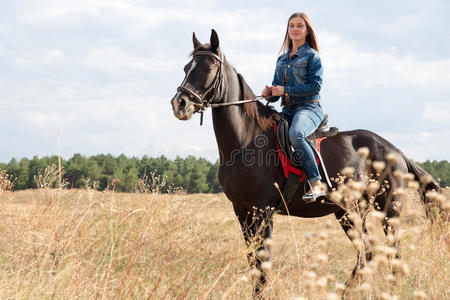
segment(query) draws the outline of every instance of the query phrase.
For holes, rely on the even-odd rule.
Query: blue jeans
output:
[[[282,111],[293,119],[289,131],[289,139],[294,149],[298,155],[298,159],[300,160],[300,164],[304,170],[310,182],[321,180],[321,178],[316,161],[314,153],[310,146],[305,139],[308,136],[315,131],[320,124],[323,118],[323,114],[322,109],[319,103],[313,102],[315,103],[308,103],[283,107]]]

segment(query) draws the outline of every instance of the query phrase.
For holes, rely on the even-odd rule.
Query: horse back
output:
[[[345,167],[353,167],[357,170],[361,169],[361,164],[365,163],[358,152],[358,149],[365,147],[369,149],[369,154],[368,159],[380,161],[385,160],[387,154],[391,153],[397,156],[397,164],[393,167],[396,169],[405,169],[402,171],[407,171],[407,167],[405,162],[403,153],[387,140],[375,133],[367,130],[357,129],[358,130],[343,131],[335,136],[327,138],[321,143],[321,153],[331,177],[334,177],[341,170]]]

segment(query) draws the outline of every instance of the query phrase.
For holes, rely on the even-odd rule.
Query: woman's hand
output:
[[[282,96],[284,93],[284,87],[282,86],[272,86],[271,88],[271,92],[272,96]]]
[[[262,90],[261,95],[262,97],[266,98],[271,96],[272,94],[272,92],[271,87],[270,87],[266,85],[266,87]]]

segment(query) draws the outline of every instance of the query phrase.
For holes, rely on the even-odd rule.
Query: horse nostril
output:
[[[186,107],[186,100],[182,98],[181,100],[180,98],[179,105],[179,109],[182,110]]]

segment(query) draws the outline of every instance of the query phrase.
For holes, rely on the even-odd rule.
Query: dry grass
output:
[[[224,195],[203,195],[120,194],[112,192],[98,192],[91,190],[61,190],[44,189],[36,191],[0,192],[0,299],[68,299],[72,298],[161,299],[247,299],[252,297],[252,282],[246,258],[247,250],[230,203]],[[298,296],[312,299],[337,297],[356,261],[355,250],[333,216],[315,219],[304,219],[274,216],[273,259],[269,278],[272,296],[276,299],[292,299]],[[362,280],[346,292],[352,299],[378,298],[387,299],[421,297],[421,291],[430,299],[448,299],[450,295],[448,278],[450,274],[448,223],[431,224],[424,216],[418,197],[410,196],[403,210],[400,234],[403,258],[401,264],[409,265],[409,271],[392,277],[391,267],[378,268],[368,280]],[[293,233],[296,238],[298,248],[294,244]],[[367,291],[367,281],[371,286]]]

